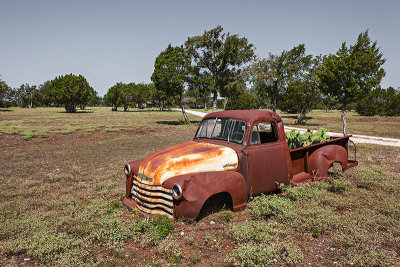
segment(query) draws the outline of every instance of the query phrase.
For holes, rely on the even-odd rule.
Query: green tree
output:
[[[183,47],[173,47],[169,44],[168,47],[156,58],[154,66],[154,71],[151,77],[151,79],[154,83],[157,89],[157,90],[165,92],[165,95],[174,97],[178,96],[180,100],[180,105],[185,121],[189,124],[190,122],[187,116],[184,108],[183,97],[185,82],[186,82],[190,67],[190,56],[188,55]]]
[[[3,81],[0,77],[0,107],[8,107],[9,103],[10,105],[10,100],[12,92],[10,88],[5,81]]]
[[[82,75],[67,74],[63,76],[59,76],[52,80],[50,85],[46,92],[48,95],[44,98],[51,99],[56,105],[60,105],[64,106],[67,113],[72,113],[76,112],[76,107],[87,103],[92,89],[86,80]]]
[[[306,56],[303,50],[301,57],[303,64],[300,65],[296,75],[290,79],[287,87],[282,96],[282,99],[280,105],[280,109],[285,112],[294,113],[298,113],[298,120],[295,122],[298,124],[303,124],[307,113],[312,109],[313,105],[319,101],[321,97],[319,87],[317,81],[316,72],[321,63],[321,57],[319,56],[312,59],[310,55]]]
[[[41,83],[38,88],[40,96],[41,96],[41,106],[46,106],[48,107],[53,106],[57,106],[57,105],[52,93],[52,85],[51,80],[47,80],[49,81],[45,81],[42,85]]]
[[[380,88],[375,88],[365,94],[365,96],[358,100],[356,106],[356,112],[363,116],[374,116],[379,114],[383,116],[385,108],[384,106],[385,90]]]
[[[259,97],[266,97],[270,99],[273,111],[276,112],[279,100],[287,88],[289,82],[295,78],[304,68],[305,62],[310,61],[311,55],[305,56],[305,48],[304,44],[300,44],[289,51],[284,51],[279,55],[269,54],[268,58],[259,60],[254,63],[252,67],[254,89]]]
[[[149,100],[148,100],[152,106],[156,106],[160,108],[161,111],[164,111],[164,109],[169,98],[164,91],[160,90],[158,90],[154,83],[150,83],[149,85],[148,83],[149,95]]]
[[[138,84],[137,84],[134,91],[134,95],[133,100],[138,106],[138,108],[143,108],[145,104],[147,104],[148,101],[150,101],[152,85],[153,86],[155,85],[140,83]]]
[[[99,97],[97,92],[92,88],[91,88],[89,97],[87,103],[87,105],[93,107],[101,105],[102,100],[101,97]]]
[[[393,87],[389,87],[385,92],[384,97],[384,104],[383,102],[384,109],[384,113],[381,115],[390,116],[400,116],[400,88],[394,89]]]
[[[255,96],[245,91],[236,96],[232,97],[228,103],[227,102],[226,109],[229,110],[240,110],[255,109],[257,108],[257,104]]]
[[[124,102],[123,97],[123,91],[125,86],[122,82],[118,82],[120,83],[117,83],[108,89],[108,91],[104,97],[105,103],[112,106],[112,111],[117,111],[119,106]]]
[[[349,104],[360,99],[373,89],[379,86],[381,81],[386,73],[382,67],[385,61],[382,54],[377,46],[377,42],[372,42],[366,30],[360,34],[355,45],[347,46],[344,41],[338,52],[324,57],[322,65],[317,74],[321,87],[322,92],[336,99],[342,106],[342,112],[343,134],[347,136],[346,108]]]
[[[192,97],[196,99],[196,105],[203,105],[205,109],[207,109],[211,92],[210,88],[212,87],[213,82],[210,76],[208,76],[203,73],[201,73],[200,68],[196,66],[193,66],[189,74],[188,79],[188,85],[187,96]]]
[[[16,91],[16,101],[19,107],[27,107],[32,108],[34,105],[34,103],[36,107],[38,103],[40,98],[39,93],[39,91],[35,85],[31,86],[28,84],[22,84]]]
[[[241,72],[243,67],[254,59],[254,49],[253,44],[249,43],[246,38],[240,38],[237,34],[223,33],[223,28],[220,26],[204,32],[202,35],[191,37],[185,42],[185,46],[191,56],[193,67],[197,69],[200,74],[206,77],[209,77],[208,84],[210,90],[212,94],[213,102],[213,111],[216,111],[218,94],[223,92],[227,94],[228,90],[224,87],[233,82],[231,79],[238,76],[236,74]]]

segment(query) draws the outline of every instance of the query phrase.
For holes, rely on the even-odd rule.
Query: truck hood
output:
[[[209,143],[199,143],[192,141],[190,141],[163,149],[152,154],[147,157],[141,162],[138,173],[138,177],[140,182],[150,185],[162,185],[165,180],[174,176],[192,173],[210,171],[216,171],[233,170],[237,168],[238,164],[238,157],[236,152],[232,149],[228,147]]]

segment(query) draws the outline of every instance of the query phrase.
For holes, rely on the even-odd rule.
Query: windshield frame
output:
[[[247,135],[248,130],[248,126],[246,122],[246,121],[231,118],[227,117],[213,117],[211,118],[207,118],[202,120],[197,130],[194,138],[195,140],[200,139],[209,139],[214,140],[225,141],[229,143],[232,142],[238,144],[243,144]],[[218,120],[219,119],[226,119],[228,123],[229,121],[230,123],[229,128],[227,136],[227,139],[222,138],[213,136]],[[243,137],[240,142],[238,140],[232,139],[232,133],[234,126],[236,122],[243,123],[245,127],[243,135]],[[202,126],[205,121],[209,121],[210,120],[214,120],[211,133],[207,136],[198,136],[202,129]]]

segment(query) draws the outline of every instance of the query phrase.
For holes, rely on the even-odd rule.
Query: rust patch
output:
[[[153,185],[160,185],[167,179],[174,176],[190,173],[194,173],[208,171],[214,171],[233,170],[238,167],[238,157],[235,151],[231,148],[225,146],[214,144],[190,141],[188,142],[159,151],[149,156],[142,161],[139,170],[139,177],[142,178],[141,182]],[[143,179],[147,177],[152,179]]]

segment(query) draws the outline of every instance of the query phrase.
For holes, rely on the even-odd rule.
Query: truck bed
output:
[[[308,169],[308,159],[311,154],[318,149],[324,146],[331,145],[338,145],[344,147],[348,153],[348,146],[350,135],[342,137],[331,137],[329,141],[315,144],[304,147],[294,149],[290,150],[290,154],[292,165],[292,180],[295,182],[300,182],[304,180],[309,180],[312,176]],[[348,166],[342,166],[344,170],[357,165],[356,156],[355,145],[354,148],[354,159],[348,161]]]

